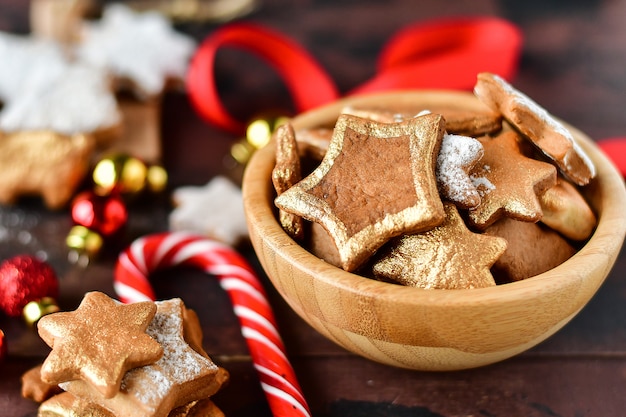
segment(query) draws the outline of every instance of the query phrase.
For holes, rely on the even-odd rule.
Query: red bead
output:
[[[71,210],[72,218],[76,224],[81,225],[89,229],[97,232],[104,236],[109,236],[115,233],[125,225],[128,217],[126,206],[120,197],[116,195],[100,196],[88,191],[80,194],[73,201]]]
[[[58,281],[55,272],[48,264],[29,255],[20,255],[6,260],[0,264],[0,309],[10,316],[17,317],[21,316],[23,309],[29,302],[39,300],[44,297],[58,298]]]

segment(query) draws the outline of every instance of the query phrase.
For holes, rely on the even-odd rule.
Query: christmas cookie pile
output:
[[[129,304],[122,304],[99,292],[89,292],[75,311],[54,313],[43,317],[38,323],[39,334],[52,349],[42,365],[27,372],[23,377],[23,395],[40,403],[39,416],[183,416],[223,416],[210,399],[228,379],[228,372],[213,363],[202,347],[202,331],[195,312],[186,308],[180,299],[153,302],[149,301]]]
[[[485,106],[474,111],[449,107],[418,109],[411,113],[371,108],[345,108],[332,130],[323,126],[296,131],[286,125],[275,133],[277,156],[272,178],[278,195],[275,200],[281,223],[286,232],[320,258],[345,270],[381,280],[428,289],[480,288],[524,279],[544,272],[562,263],[574,254],[578,245],[590,237],[596,225],[596,216],[579,191],[595,177],[595,167],[566,127],[531,99],[494,74],[482,73],[478,77],[474,93]]]

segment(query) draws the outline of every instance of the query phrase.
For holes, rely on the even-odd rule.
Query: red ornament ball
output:
[[[71,212],[73,221],[77,224],[99,233],[104,236],[110,236],[117,232],[126,224],[128,217],[127,209],[121,198],[117,195],[100,196],[90,191],[85,191],[77,196],[72,203]]]
[[[0,264],[0,309],[10,316],[14,317],[18,317],[22,315],[22,310],[29,302],[39,300],[44,297],[58,298],[58,282],[56,274],[50,265],[29,255],[19,255],[6,260]]]

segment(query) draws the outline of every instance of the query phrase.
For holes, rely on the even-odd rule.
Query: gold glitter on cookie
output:
[[[393,240],[390,245],[374,264],[373,269],[375,276],[400,283],[404,285],[428,289],[455,289],[488,287],[496,284],[490,271],[491,267],[504,252],[508,243],[503,239],[474,233],[467,229],[456,207],[451,203],[444,203],[446,218],[442,225],[423,233],[402,236]]]

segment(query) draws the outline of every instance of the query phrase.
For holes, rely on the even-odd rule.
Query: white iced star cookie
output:
[[[0,130],[7,132],[32,131],[52,131],[59,134],[71,135],[88,133],[103,136],[115,132],[121,122],[116,99],[111,90],[111,82],[106,73],[101,70],[79,63],[72,62],[67,58],[59,45],[53,42],[31,37],[26,37],[0,33],[0,55],[3,59],[3,64],[0,68],[0,98],[4,105],[0,114]]]
[[[112,4],[105,9],[101,20],[91,23],[85,22],[82,30],[81,41],[76,50],[77,57],[84,61],[107,69],[122,83],[130,83],[134,92],[141,97],[148,98],[159,95],[170,80],[182,80],[185,76],[189,60],[196,47],[195,41],[189,37],[173,30],[168,20],[163,16],[155,12],[138,13],[121,4]]]
[[[171,196],[176,208],[169,214],[169,229],[175,231],[185,231],[198,233],[212,238],[233,246],[248,237],[248,232],[243,207],[241,190],[227,178],[219,176],[214,178],[204,186],[188,186],[176,188]]]
[[[66,66],[58,76],[45,86],[24,90],[21,95],[7,103],[0,114],[0,129],[9,132],[29,130],[48,130],[63,134],[70,135],[82,133],[103,133],[117,128],[121,122],[121,117],[118,111],[117,102],[110,89],[110,81],[107,74],[97,69],[81,64],[72,64]]]

